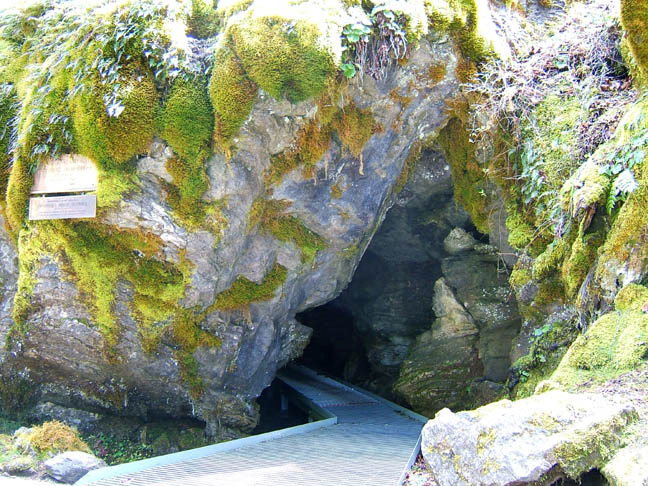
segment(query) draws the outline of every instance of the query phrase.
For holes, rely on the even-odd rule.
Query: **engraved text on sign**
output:
[[[58,219],[85,218],[94,218],[96,215],[96,195],[77,195],[75,196],[43,197],[31,198],[29,206],[29,220],[35,220]]]
[[[49,159],[40,165],[34,176],[34,182],[31,192],[33,194],[58,193],[81,192],[88,192],[97,190],[97,170],[95,165],[89,158],[74,154],[67,154],[55,159]]]

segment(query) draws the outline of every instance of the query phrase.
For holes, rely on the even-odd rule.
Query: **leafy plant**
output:
[[[632,123],[625,128],[633,134],[628,142],[618,147],[607,156],[606,163],[600,170],[602,174],[605,174],[612,178],[614,178],[606,204],[606,208],[609,214],[611,214],[618,202],[622,202],[639,187],[633,172],[633,168],[642,163],[648,154],[648,128],[640,128],[645,121],[646,115],[642,114]]]
[[[368,15],[352,24],[345,25],[342,34],[342,42],[343,56],[341,69],[346,78],[352,78],[358,73],[362,74],[366,72],[375,79],[383,79],[386,74],[386,69],[394,60],[405,59],[409,54],[409,46],[407,40],[407,34],[404,27],[406,23],[406,16],[402,11],[392,10],[383,5],[379,5],[374,7]]]

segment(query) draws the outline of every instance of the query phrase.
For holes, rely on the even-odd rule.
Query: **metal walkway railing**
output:
[[[400,483],[417,447],[422,425],[426,418],[353,386],[322,376],[306,368],[294,366],[279,373],[278,377],[296,392],[297,397],[325,418],[317,422],[183,452],[91,471],[75,485],[110,486],[304,486],[393,486]]]

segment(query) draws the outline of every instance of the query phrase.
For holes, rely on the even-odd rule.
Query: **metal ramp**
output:
[[[294,366],[279,373],[278,377],[293,390],[296,398],[326,418],[312,423],[193,450],[93,471],[80,480],[76,485],[109,486],[359,486],[393,486],[401,483],[405,470],[411,463],[423,423],[426,418],[357,388],[320,375],[306,368]]]

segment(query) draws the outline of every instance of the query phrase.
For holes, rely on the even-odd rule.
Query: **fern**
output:
[[[635,191],[639,186],[631,170],[629,169],[625,169],[615,178],[606,203],[606,207],[608,214],[611,214],[617,202],[622,202],[626,200],[627,196]]]

